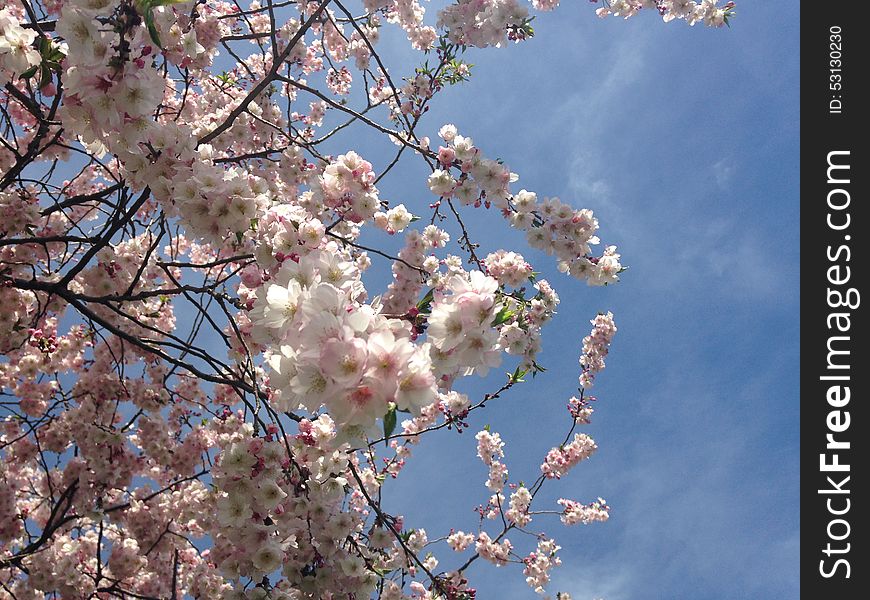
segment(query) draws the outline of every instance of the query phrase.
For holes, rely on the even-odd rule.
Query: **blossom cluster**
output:
[[[40,53],[32,47],[33,43],[37,36],[35,31],[22,28],[20,22],[20,14],[15,13],[12,8],[3,8],[0,12],[0,86],[11,80],[16,76],[23,74],[40,63]]]
[[[478,446],[477,455],[489,469],[489,476],[485,486],[493,492],[498,492],[503,488],[508,474],[507,468],[499,459],[504,458],[504,453],[503,451],[504,443],[498,433],[491,433],[486,430],[478,432],[475,436],[478,442]]]
[[[283,579],[271,591],[271,598],[319,598],[335,586],[360,596],[369,596],[376,582],[374,574],[364,565],[382,561],[376,552],[347,546],[343,540],[360,532],[365,518],[359,495],[344,508],[345,490],[353,480],[346,479],[349,457],[339,449],[334,449],[335,433],[334,425],[328,416],[300,423],[300,433],[291,437],[282,436],[276,427],[271,427],[265,436],[252,436],[252,427],[234,414],[217,428],[220,452],[218,465],[213,471],[215,490],[215,518],[210,531],[216,542],[213,559],[224,576],[235,581],[245,578],[258,580],[280,571]],[[372,532],[372,547],[382,550],[391,548],[396,539]]]
[[[460,369],[467,375],[474,373],[485,376],[489,369],[500,364],[501,356],[498,341],[498,332],[492,324],[501,307],[496,295],[498,284],[496,280],[477,270],[469,273],[454,275],[447,281],[444,292],[434,299],[428,321],[427,337],[431,343],[436,372],[448,374]]]
[[[379,205],[378,190],[373,184],[375,177],[371,164],[354,152],[349,152],[327,166],[320,181],[324,203],[348,220],[357,222],[366,220],[374,216]]]
[[[509,31],[522,25],[528,17],[528,10],[516,0],[459,0],[454,4],[450,5],[440,11],[438,24],[447,30],[449,39],[458,44],[480,47],[499,46],[503,44]]]
[[[440,261],[430,253],[446,245],[450,238],[448,234],[434,225],[429,225],[421,232],[415,229],[409,230],[405,236],[405,244],[399,251],[397,256],[400,260],[394,262],[392,266],[393,278],[382,298],[385,312],[392,314],[405,314],[416,305],[425,281],[423,275],[430,275],[440,267]],[[389,220],[385,213],[384,219]]]
[[[505,513],[506,519],[520,527],[528,525],[531,521],[531,517],[528,513],[533,499],[531,493],[527,487],[520,485],[511,495],[509,504],[509,508]]]
[[[315,413],[322,405],[345,432],[359,434],[371,430],[376,420],[387,413],[391,405],[416,415],[435,400],[435,382],[427,346],[412,344],[410,326],[406,321],[386,318],[374,306],[360,302],[364,298],[359,268],[334,245],[293,260],[285,260],[271,279],[259,288],[250,315],[253,324],[252,337],[268,346],[267,361],[273,371],[270,380],[274,405],[281,411],[307,410]]]
[[[657,11],[666,23],[676,19],[683,20],[692,26],[700,22],[709,27],[721,27],[727,24],[729,17],[733,16],[734,2],[728,2],[722,6],[718,5],[718,0],[605,0],[604,5],[596,10],[598,16],[604,18],[608,16],[622,17],[626,19],[636,15],[642,8],[649,8]]]
[[[517,288],[524,284],[529,278],[532,272],[532,267],[523,258],[520,254],[510,251],[501,250],[491,253],[485,258],[484,263],[486,266],[487,274],[494,278],[502,285]]]
[[[609,509],[604,499],[598,497],[598,500],[588,504],[582,504],[572,500],[562,498],[558,500],[558,504],[563,507],[563,513],[561,517],[562,522],[567,525],[582,524],[586,524],[597,521],[606,521],[609,517]]]
[[[612,313],[600,314],[591,321],[593,328],[589,335],[584,337],[580,363],[582,371],[579,380],[581,387],[586,388],[592,387],[595,376],[605,368],[605,359],[609,351],[609,347],[617,330]]]
[[[572,468],[583,460],[589,458],[597,449],[597,445],[587,434],[577,433],[572,440],[568,443],[550,450],[540,468],[543,475],[549,479],[562,477]]]
[[[587,209],[576,209],[557,198],[546,198],[539,200],[537,194],[524,189],[512,195],[509,185],[519,178],[500,162],[485,158],[470,138],[459,135],[454,125],[448,124],[441,128],[439,135],[448,145],[439,148],[438,157],[441,168],[435,169],[428,179],[430,191],[442,198],[457,198],[463,205],[496,206],[513,227],[525,231],[529,245],[556,257],[559,270],[595,286],[614,284],[623,268],[615,246],[607,246],[601,256],[592,256],[591,247],[601,242],[596,234],[599,224],[592,211]],[[520,274],[514,272],[521,263],[512,266],[517,257],[504,254],[489,257],[496,262],[497,273],[502,261],[508,260],[507,268],[513,282]],[[451,171],[454,167],[459,169],[460,175],[455,178]]]
[[[536,550],[523,559],[525,565],[523,573],[526,575],[526,583],[538,593],[544,593],[545,587],[550,581],[550,571],[555,567],[561,564],[561,559],[555,555],[561,548],[551,539],[542,539],[538,542]]]
[[[475,546],[476,551],[479,556],[497,566],[503,566],[508,563],[513,547],[509,539],[505,538],[502,541],[494,540],[485,532],[481,532],[478,536]]]

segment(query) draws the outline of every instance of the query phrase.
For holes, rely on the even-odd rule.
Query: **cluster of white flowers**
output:
[[[528,525],[531,521],[531,517],[529,514],[529,509],[532,502],[532,496],[530,490],[521,484],[510,496],[509,509],[505,512],[505,516],[508,521],[515,524],[520,527]]]
[[[254,438],[247,440],[239,440],[229,444],[221,454],[219,467],[214,474],[216,485],[220,491],[216,503],[216,516],[220,529],[220,536],[230,537],[234,546],[243,545],[245,536],[251,535],[259,541],[250,557],[250,565],[245,561],[222,565],[225,574],[239,576],[268,575],[281,567],[286,547],[296,545],[293,536],[282,537],[274,525],[265,525],[253,518],[255,513],[262,518],[275,513],[276,509],[288,495],[279,482],[283,482],[281,463],[284,459],[284,449],[280,442]]]
[[[448,545],[456,552],[461,552],[467,549],[471,544],[475,542],[475,536],[470,533],[466,533],[462,531],[452,531],[447,540]]]
[[[590,322],[593,326],[592,332],[583,339],[583,347],[581,356],[579,360],[582,370],[579,380],[581,387],[586,388],[592,387],[595,375],[605,368],[605,359],[609,351],[609,347],[617,330],[613,318],[612,311],[605,314],[599,314]]]
[[[63,37],[68,47],[66,63],[70,65],[64,74],[65,100],[61,112],[65,127],[77,136],[94,153],[128,151],[139,154],[138,143],[145,140],[148,130],[154,126],[153,114],[165,93],[165,81],[153,64],[154,47],[144,26],[136,27],[127,33],[133,39],[127,39],[123,45],[129,55],[112,62],[113,53],[122,46],[118,35],[110,28],[100,26],[98,19],[109,19],[116,6],[110,2],[87,2],[78,0],[65,4],[57,24],[57,33]]]
[[[561,549],[553,539],[542,538],[538,542],[536,550],[523,559],[525,565],[524,572],[527,584],[534,589],[535,593],[544,594],[544,587],[549,583],[550,579],[549,572],[555,567],[561,564],[560,558],[556,556],[557,551]]]
[[[320,181],[325,205],[339,213],[349,220],[359,222],[370,218],[374,216],[379,206],[378,190],[374,185],[375,175],[369,162],[364,160],[356,153],[352,151],[340,156],[326,167]]]
[[[535,193],[522,190],[512,198],[515,211],[509,218],[514,226],[527,231],[529,245],[557,257],[559,271],[565,272],[594,286],[617,282],[621,268],[615,246],[609,246],[602,257],[592,257],[590,246],[600,243],[595,234],[598,228],[598,221],[589,209],[575,209],[558,198],[547,198],[539,202]]]
[[[319,218],[315,217],[299,203],[283,203],[273,205],[262,214],[258,220],[256,230],[256,243],[255,256],[260,269],[272,269],[286,260],[292,260],[321,248],[325,243],[325,226]],[[262,280],[259,269],[255,269],[253,273],[258,278],[249,283],[246,280],[245,285],[250,288],[258,286]],[[302,198],[309,198],[313,195],[307,192]]]
[[[521,255],[515,252],[502,250],[491,253],[483,260],[486,267],[487,274],[493,277],[502,285],[518,288],[528,281],[529,277],[532,273],[532,269],[531,265],[527,263]]]
[[[345,67],[341,67],[340,71],[330,67],[327,76],[327,85],[332,93],[339,96],[345,96],[349,94],[352,82],[352,76],[350,71]]]
[[[216,243],[226,241],[228,233],[243,234],[266,203],[266,186],[240,169],[226,169],[212,162],[214,150],[208,145],[196,146],[196,131],[190,124],[179,124],[177,119],[155,119],[159,107],[163,104],[163,112],[172,114],[187,106],[192,114],[203,103],[208,106],[209,92],[186,94],[183,101],[176,96],[175,83],[159,72],[156,61],[158,54],[182,68],[201,68],[209,66],[221,35],[228,32],[236,18],[219,19],[215,7],[203,6],[195,15],[178,14],[166,7],[150,8],[155,33],[159,31],[162,47],[158,46],[153,34],[139,21],[118,16],[116,3],[72,0],[63,4],[56,29],[65,42],[64,102],[59,113],[65,128],[97,156],[109,152],[119,157],[125,177],[139,190],[148,186],[170,216],[177,216],[197,235]],[[250,114],[262,114],[263,109],[254,101],[247,107]],[[250,116],[246,115],[239,122],[246,123]],[[100,26],[101,21],[115,26]]]
[[[145,566],[147,562],[137,541],[133,538],[125,538],[113,544],[109,560],[109,566],[114,577],[122,580],[127,578],[134,574]]]
[[[486,487],[500,496],[500,490],[502,490],[507,479],[508,472],[507,468],[499,459],[504,457],[503,449],[504,443],[498,433],[491,433],[485,429],[476,434],[475,438],[478,442],[478,456],[488,468],[489,472]]]
[[[438,25],[447,30],[448,39],[457,44],[479,47],[500,46],[504,43],[509,28],[520,26],[528,17],[528,10],[515,0],[460,0],[439,11]]]
[[[555,291],[546,280],[541,280],[534,283],[537,294],[531,299],[522,304],[517,303],[513,297],[505,297],[505,302],[514,313],[511,319],[501,326],[499,338],[499,343],[506,353],[521,356],[520,370],[528,370],[534,368],[536,357],[541,348],[542,327],[554,316],[556,308],[560,301]]]
[[[462,204],[480,206],[483,202],[505,209],[510,195],[509,184],[517,179],[516,175],[498,161],[487,158],[475,147],[471,138],[458,135],[455,126],[448,124],[440,129],[439,136],[449,145],[439,147],[438,158],[441,168],[434,171],[429,177],[428,183],[431,192],[443,198],[456,197]],[[449,170],[457,165],[461,173],[456,180]]]
[[[660,13],[665,23],[677,19],[685,20],[688,24],[693,26],[697,23],[702,22],[707,26],[714,27],[721,27],[726,24],[727,18],[731,13],[734,3],[730,2],[720,7],[717,0],[703,0],[699,2],[695,0],[611,0],[595,11],[599,17],[615,16],[627,19],[635,15],[643,8],[650,8]]]
[[[414,48],[420,50],[427,50],[431,48],[437,38],[437,31],[430,26],[423,25],[425,10],[417,0],[366,0],[365,5],[371,10],[387,6],[387,21],[399,24],[406,32],[409,40]]]
[[[226,167],[213,161],[214,150],[211,145],[204,144],[195,149],[195,140],[188,127],[167,122],[149,129],[146,137],[150,150],[148,155],[134,148],[124,151],[116,150],[124,159],[125,173],[132,184],[141,189],[147,186],[169,216],[179,218],[195,236],[200,237],[220,247],[234,234],[240,236],[252,228],[254,221],[270,203],[271,191],[266,181],[237,167]]]
[[[392,402],[401,410],[418,415],[423,407],[433,403],[436,397],[428,344],[415,345],[411,340],[411,329],[407,321],[386,318],[379,313],[377,307],[360,303],[364,290],[357,265],[333,245],[299,258],[298,262],[285,260],[273,278],[257,290],[257,297],[250,315],[254,325],[253,336],[269,347],[267,362],[272,369],[271,382],[275,405],[282,410],[304,409],[313,412],[324,406],[346,434],[361,434],[371,430],[377,418],[386,414]]]
[[[464,394],[455,391],[451,391],[445,394],[441,394],[441,400],[439,404],[439,408],[444,413],[456,417],[461,417],[467,414],[470,404],[468,396]]]
[[[4,191],[0,193],[0,235],[12,237],[25,231],[28,226],[33,226],[40,221],[40,207],[36,197],[32,196],[24,196]]]
[[[585,434],[577,433],[571,442],[559,447],[550,450],[540,468],[543,475],[547,478],[562,478],[570,469],[583,460],[588,458],[597,450],[597,446],[592,438]]]
[[[567,525],[582,524],[586,524],[597,521],[602,522],[609,519],[609,507],[603,498],[599,498],[595,501],[589,504],[584,504],[571,500],[562,498],[558,500],[558,504],[563,507],[563,513],[560,520]]]
[[[594,286],[606,285],[618,281],[618,275],[622,268],[615,246],[608,246],[600,257],[592,256],[590,247],[600,242],[597,236],[598,222],[590,209],[576,209],[556,198],[546,198],[540,201],[535,193],[524,189],[512,195],[509,188],[518,177],[498,161],[485,158],[470,138],[459,135],[454,125],[448,124],[441,128],[438,135],[448,144],[439,148],[438,157],[441,168],[435,169],[428,179],[429,191],[442,198],[456,198],[464,205],[497,207],[515,228],[526,231],[529,245],[556,257],[559,269]],[[519,281],[520,274],[511,266],[508,270],[513,281]],[[497,262],[517,257],[507,254],[498,258]],[[451,172],[452,167],[461,170],[457,179]]]
[[[449,374],[460,368],[465,376],[474,373],[485,376],[491,368],[500,365],[499,333],[492,323],[502,306],[497,299],[498,281],[478,271],[473,271],[466,274],[453,275],[447,282],[445,291],[436,294],[429,319],[427,334],[433,348],[433,362],[440,373]]]
[[[375,549],[345,543],[348,536],[360,534],[365,521],[365,505],[360,494],[346,496],[346,488],[355,484],[348,473],[353,458],[337,445],[333,420],[327,415],[322,415],[315,421],[302,420],[297,436],[281,437],[276,426],[270,426],[264,437],[252,437],[252,425],[241,423],[238,414],[210,425],[221,449],[218,461],[213,470],[215,515],[211,520],[210,533],[217,543],[210,557],[227,579],[239,582],[244,578],[261,579],[280,570],[283,578],[268,596],[284,600],[323,598],[333,586],[360,597],[368,597],[378,580],[366,564],[377,560],[381,568],[394,568],[393,564],[403,564],[406,558],[392,548],[396,540],[382,531],[372,533]],[[360,474],[364,482],[377,486],[369,469]],[[249,597],[239,584],[233,598]]]
[[[397,233],[403,231],[410,224],[414,217],[407,209],[403,203],[391,208],[385,212],[379,211],[375,213],[374,218],[375,225],[391,234]]]
[[[32,45],[37,36],[35,31],[21,27],[19,17],[8,8],[3,8],[0,12],[0,85],[13,81],[16,76],[20,75],[41,62],[40,54]]]
[[[500,542],[495,541],[485,532],[481,532],[478,536],[475,548],[478,555],[497,566],[502,566],[506,564],[510,558],[513,547],[509,539],[505,538]]]
[[[393,279],[383,297],[384,312],[391,314],[404,314],[415,306],[424,282],[423,272],[433,276],[429,281],[430,285],[435,285],[434,276],[440,265],[440,261],[431,253],[428,257],[426,253],[444,247],[450,239],[448,234],[434,225],[429,225],[421,232],[412,229],[405,235],[405,244],[398,254],[399,261],[394,262],[392,267]]]

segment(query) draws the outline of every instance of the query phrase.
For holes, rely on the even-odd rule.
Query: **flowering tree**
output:
[[[560,546],[542,529],[552,514],[568,525],[607,520],[609,510],[603,499],[561,499],[556,506],[532,507],[539,489],[596,451],[592,438],[574,431],[592,416],[590,390],[616,330],[611,313],[595,316],[580,353],[578,396],[569,399],[566,429],[525,485],[509,478],[499,433],[478,431],[478,456],[489,472],[478,531],[427,532],[382,508],[383,496],[422,440],[466,429],[466,418],[540,370],[541,332],[560,300],[518,252],[503,249],[483,256],[462,219],[467,210],[486,210],[527,235],[529,245],[555,256],[560,270],[593,286],[615,283],[622,268],[615,246],[596,252],[598,223],[591,211],[512,187],[518,177],[450,125],[435,124],[441,142],[431,143],[424,115],[441,89],[470,79],[466,47],[498,47],[533,36],[528,6],[517,0],[461,0],[438,10],[436,27],[426,25],[418,0],[269,0],[242,5],[234,0],[8,0],[0,12],[0,349],[6,358],[0,364],[0,598],[44,598],[474,598],[467,571],[480,558],[499,566],[516,562],[532,589],[543,594]],[[646,7],[664,18],[722,26],[734,8],[711,0],[610,0],[596,12],[628,18]],[[382,27],[399,26],[422,66],[398,80],[376,49]],[[430,172],[405,206],[381,197],[378,182],[416,159]],[[505,353],[511,357],[507,381],[480,399],[463,395],[461,381],[500,366]],[[385,137],[395,150],[375,157],[356,154],[347,133]],[[393,271],[387,289],[367,289],[365,273],[376,260]],[[386,252],[377,232],[405,237],[399,252]],[[523,557],[510,540],[532,535],[536,549]],[[534,10],[553,10],[559,0],[532,0]]]

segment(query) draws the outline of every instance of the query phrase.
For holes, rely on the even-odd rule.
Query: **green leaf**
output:
[[[422,299],[417,303],[416,307],[421,313],[425,313],[429,312],[430,305],[434,298],[434,289],[429,289]]]
[[[396,406],[392,405],[390,409],[383,418],[384,437],[387,438],[395,431],[397,424],[397,415]],[[388,442],[385,439],[385,444]]]
[[[58,63],[63,60],[67,56],[58,48],[53,46],[47,55],[47,59],[52,62],[56,62]]]
[[[513,374],[508,373],[509,381],[511,383],[520,383],[525,382],[523,378],[528,372],[528,370],[523,370],[521,371],[519,365]]]
[[[40,65],[36,65],[23,72],[19,75],[19,79],[29,79],[34,76],[39,69]]]
[[[149,7],[143,18],[151,38],[158,47],[162,49],[162,46],[157,29],[154,23],[154,18],[153,13]]]
[[[515,312],[508,307],[509,306],[504,306],[496,315],[492,325],[495,326],[501,325],[509,320],[514,316]]]
[[[46,86],[51,83],[52,78],[51,71],[45,63],[42,63],[40,71],[41,71],[41,75],[39,87],[41,88]]]

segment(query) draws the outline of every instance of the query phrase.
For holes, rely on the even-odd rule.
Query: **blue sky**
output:
[[[799,501],[798,490],[799,134],[798,13],[794,4],[742,2],[730,29],[689,28],[680,21],[666,25],[653,15],[599,21],[588,2],[565,2],[556,12],[537,16],[535,39],[506,49],[468,52],[475,66],[472,82],[448,90],[425,118],[423,133],[433,136],[442,123],[453,122],[490,156],[501,157],[521,177],[517,185],[594,210],[602,223],[601,240],[618,245],[629,268],[619,285],[605,289],[586,287],[555,272],[552,259],[530,250],[523,253],[559,290],[563,301],[559,315],[546,331],[542,363],[550,370],[471,421],[472,431],[420,446],[402,478],[391,484],[389,508],[407,515],[409,526],[424,526],[433,538],[452,525],[475,530],[473,507],[487,499],[484,468],[475,457],[473,432],[487,423],[504,436],[511,479],[533,480],[543,455],[566,428],[565,402],[575,390],[580,342],[597,310],[613,310],[619,329],[608,363],[594,390],[599,399],[593,425],[586,429],[599,443],[599,452],[562,481],[546,486],[541,499],[606,497],[613,510],[609,523],[565,528],[553,521],[546,526],[564,548],[552,589],[572,592],[574,600],[798,598]],[[534,598],[519,571],[478,564],[470,569],[481,598]],[[485,248],[510,246],[523,252],[523,241],[503,227],[500,217],[479,210],[469,221],[472,232]],[[413,209],[430,200],[420,178],[405,173],[379,184],[384,196]],[[474,397],[498,387],[492,381],[473,381],[464,388]]]

